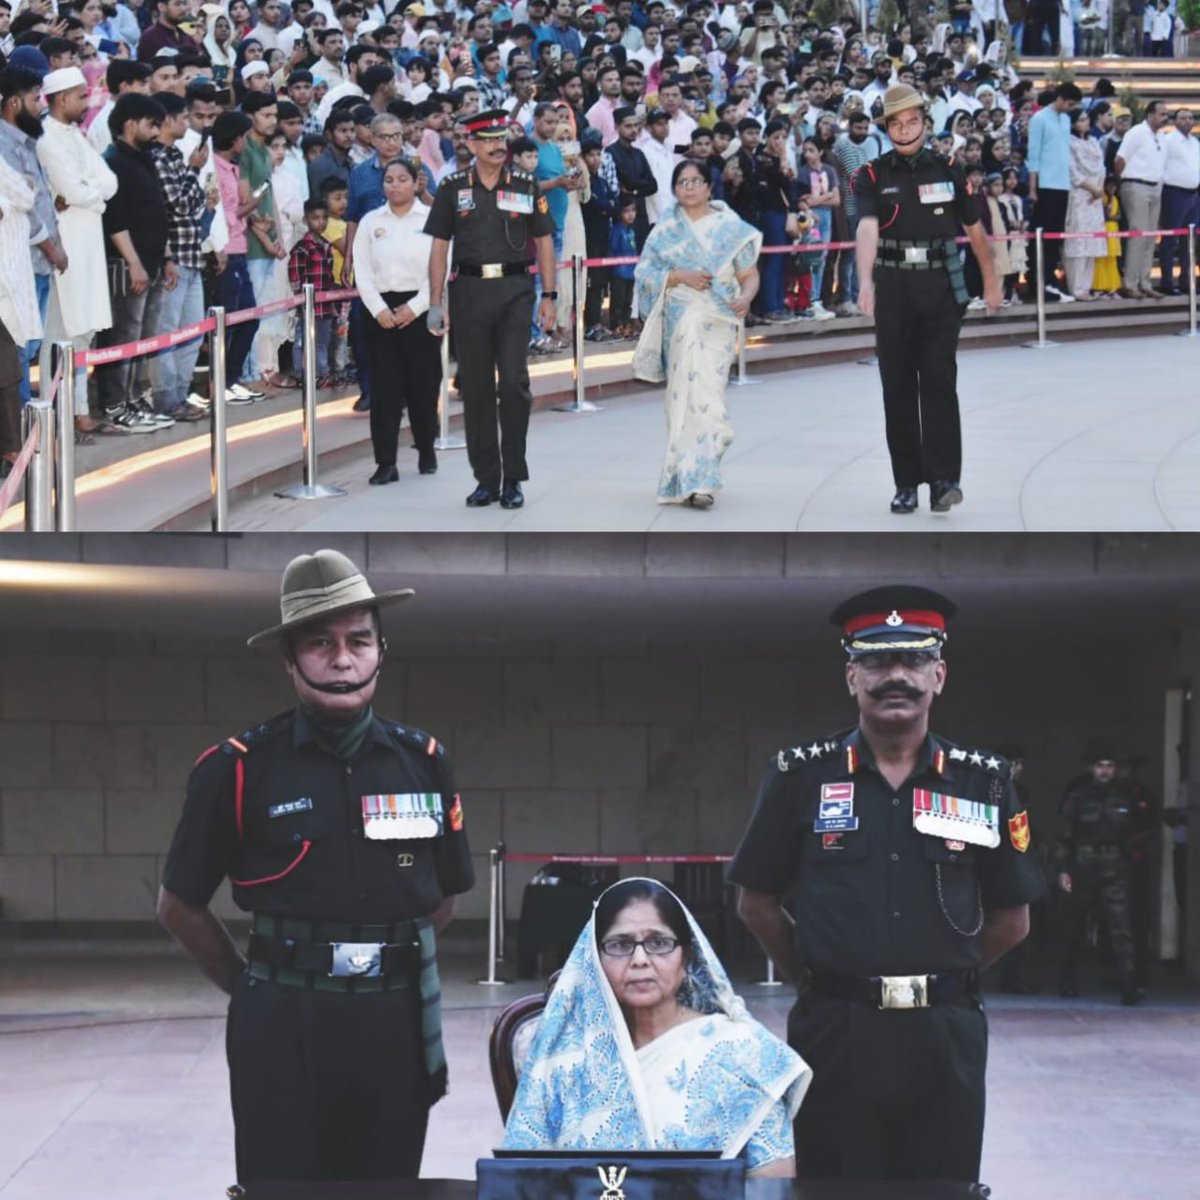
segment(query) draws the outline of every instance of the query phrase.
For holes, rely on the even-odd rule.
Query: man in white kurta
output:
[[[36,195],[26,178],[0,159],[0,458],[6,465],[0,467],[0,474],[6,475],[20,448],[20,389],[22,374],[18,348],[40,335],[41,325],[29,248],[32,240],[29,221]]]
[[[50,349],[53,342],[71,340],[77,350],[87,350],[95,334],[112,326],[102,218],[107,202],[117,191],[117,178],[86,139],[79,126],[87,106],[87,84],[79,68],[68,68],[48,73],[42,85],[48,108],[43,135],[37,142],[37,151],[59,214],[59,236],[69,263],[67,270],[53,275],[46,331],[39,362],[42,381],[50,380]],[[76,427],[80,432],[93,432],[99,425],[88,416],[86,369],[76,373],[75,405]]]

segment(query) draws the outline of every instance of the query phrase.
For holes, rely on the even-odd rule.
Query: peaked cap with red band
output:
[[[936,653],[947,639],[946,623],[956,613],[956,606],[944,596],[929,589],[908,585],[897,585],[873,589],[856,595],[841,604],[831,615],[831,621],[842,629],[842,645],[850,656],[891,651]]]
[[[494,109],[478,113],[467,122],[465,128],[469,138],[483,139],[502,138],[507,137],[510,117],[508,113],[501,109]]]

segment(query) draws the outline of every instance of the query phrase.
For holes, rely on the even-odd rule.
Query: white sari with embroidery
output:
[[[621,1007],[603,971],[596,943],[593,915],[575,945],[540,1018],[506,1126],[504,1146],[511,1149],[636,1150],[718,1150],[724,1158],[744,1157],[748,1171],[794,1155],[792,1122],[812,1078],[812,1070],[798,1054],[749,1015],[695,919],[687,913],[695,944],[677,1000],[698,1014],[636,1050]]]
[[[695,493],[713,493],[721,488],[720,461],[734,438],[724,401],[729,373],[736,351],[738,319],[730,306],[738,292],[737,273],[755,265],[763,236],[720,202],[713,201],[709,214],[694,222],[677,206],[655,226],[646,242],[636,272],[639,311],[647,316],[633,360],[634,376],[650,382],[666,382],[667,451],[658,491],[659,504],[684,503]],[[665,289],[668,271],[700,269],[713,276],[710,288],[701,292],[683,285]]]

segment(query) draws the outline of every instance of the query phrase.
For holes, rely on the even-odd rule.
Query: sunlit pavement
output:
[[[602,413],[537,412],[531,422],[525,508],[468,510],[463,501],[474,485],[463,450],[443,452],[437,476],[417,476],[415,451],[401,447],[399,484],[371,488],[365,482],[374,469],[369,449],[324,469],[321,480],[349,489],[344,498],[301,503],[264,497],[235,505],[233,528],[327,531],[683,531],[702,530],[945,531],[1021,530],[1108,531],[1200,529],[1200,409],[1195,402],[1200,341],[1159,335],[1126,340],[1070,342],[1042,352],[1014,347],[978,349],[960,354],[959,373],[964,432],[963,504],[947,515],[931,514],[924,488],[919,513],[898,518],[887,511],[893,489],[884,436],[878,369],[852,362],[760,375],[750,386],[730,389],[729,405],[736,438],[724,462],[724,488],[710,512],[655,504],[655,492],[666,442],[661,393],[642,390],[605,400]]]

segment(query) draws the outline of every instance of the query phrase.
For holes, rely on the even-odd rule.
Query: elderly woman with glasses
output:
[[[651,382],[666,382],[668,449],[658,488],[658,503],[710,508],[721,485],[720,463],[734,436],[724,405],[728,375],[737,350],[738,328],[759,288],[757,262],[763,236],[721,202],[712,199],[710,177],[691,159],[677,164],[671,179],[676,204],[656,225],[647,240],[635,273],[639,310],[645,322],[632,364],[635,377]]]
[[[813,1072],[796,1053],[749,1016],[698,924],[674,894],[654,879],[626,879],[604,892],[550,995],[533,1040],[506,1127],[504,1146],[513,1149],[572,1149],[585,1153],[618,1150],[719,1151],[724,1159],[742,1158],[750,1175],[794,1177],[795,1171],[792,1124]]]

